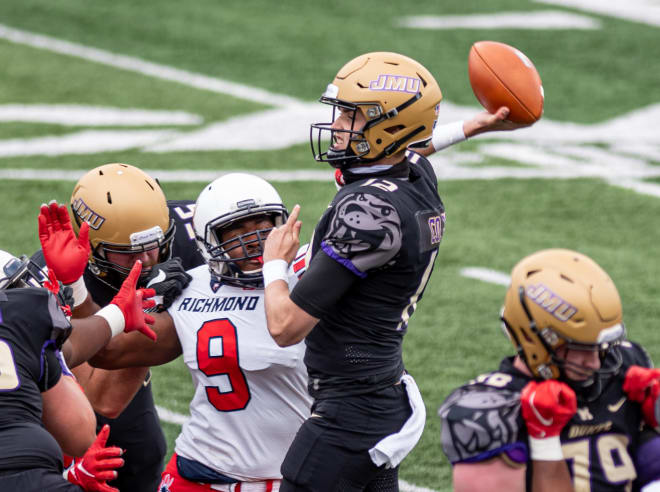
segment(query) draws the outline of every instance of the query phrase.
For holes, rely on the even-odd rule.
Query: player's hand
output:
[[[526,385],[521,394],[521,403],[522,415],[526,423],[529,435],[536,439],[542,439],[559,436],[562,429],[577,411],[577,404],[575,392],[565,383],[553,379],[541,382],[531,381]]]
[[[155,291],[155,296],[162,296],[162,301],[157,303],[157,311],[161,312],[170,307],[174,301],[188,285],[192,279],[182,266],[180,258],[173,258],[162,263],[155,265],[151,270],[147,278],[146,287],[151,288]]]
[[[71,284],[81,277],[87,264],[90,253],[90,245],[88,237],[89,225],[85,222],[81,225],[79,237],[75,236],[67,209],[65,205],[59,205],[54,200],[47,205],[42,205],[38,216],[39,230],[39,236],[45,260],[49,270],[54,271],[58,279],[65,284]]]
[[[652,369],[639,366],[631,366],[626,373],[623,388],[630,400],[640,403],[642,407],[642,413],[647,424],[654,428],[659,428],[660,412],[660,369]]]
[[[464,125],[464,132],[467,139],[478,134],[496,131],[510,131],[530,126],[532,124],[522,123],[515,123],[507,119],[510,111],[508,107],[504,106],[499,108],[495,113],[490,113],[486,111],[478,113],[471,119],[466,121]]]
[[[289,263],[294,259],[299,247],[299,236],[302,223],[298,218],[300,210],[300,205],[295,205],[286,223],[279,227],[272,229],[268,236],[264,246],[263,257],[264,263],[271,260],[282,259]]]
[[[83,488],[87,492],[120,492],[116,488],[108,486],[106,481],[113,480],[117,477],[116,469],[124,465],[124,460],[120,457],[123,453],[121,448],[115,446],[105,447],[109,435],[110,427],[106,423],[98,434],[96,440],[85,453],[83,457],[75,460],[72,466],[66,473],[66,477],[68,481]]]
[[[123,282],[119,291],[110,303],[116,305],[121,311],[124,317],[124,332],[139,331],[151,339],[155,341],[157,337],[155,333],[148,325],[154,323],[154,318],[144,312],[144,309],[148,309],[155,306],[155,300],[149,299],[155,295],[154,289],[136,289],[136,285],[141,272],[142,264],[139,260],[135,262],[129,274]]]

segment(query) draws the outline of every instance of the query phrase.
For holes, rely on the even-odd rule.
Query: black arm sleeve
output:
[[[311,261],[307,271],[296,285],[290,296],[292,301],[307,313],[319,319],[336,307],[340,299],[348,290],[358,278],[355,274],[320,250]]]
[[[42,358],[43,370],[42,378],[38,383],[40,391],[43,392],[53,387],[59,380],[62,375],[62,369],[58,358],[53,346],[48,346],[43,352]]]

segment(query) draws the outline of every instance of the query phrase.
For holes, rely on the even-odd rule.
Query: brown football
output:
[[[469,53],[468,64],[469,78],[474,94],[485,109],[492,113],[502,106],[506,106],[510,108],[509,120],[514,122],[531,124],[539,119],[543,113],[544,96],[542,84],[539,74],[530,59],[518,49],[503,43],[491,41],[480,41],[473,44]]]

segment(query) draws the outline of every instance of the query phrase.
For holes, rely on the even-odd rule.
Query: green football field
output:
[[[425,0],[392,2],[338,0],[333,2],[247,0],[242,2],[154,0],[150,2],[61,0],[5,0],[0,3],[0,200],[4,216],[0,233],[0,247],[15,254],[30,253],[38,247],[36,215],[40,204],[51,199],[68,201],[74,182],[88,169],[107,162],[134,163],[160,179],[169,199],[195,199],[204,184],[223,172],[234,170],[257,172],[271,180],[289,207],[301,203],[305,239],[335,192],[329,168],[312,160],[308,142],[308,124],[320,115],[315,101],[344,62],[367,51],[398,51],[419,60],[435,75],[444,95],[439,118],[444,122],[467,117],[480,110],[467,78],[467,53],[476,40],[496,40],[516,46],[533,60],[543,80],[546,98],[544,118],[531,129],[482,137],[458,145],[433,157],[447,214],[447,227],[433,276],[405,337],[404,360],[419,384],[428,412],[423,438],[401,467],[402,490],[450,490],[450,468],[441,451],[437,409],[452,388],[495,365],[513,350],[499,328],[498,315],[506,287],[465,274],[466,267],[505,273],[523,256],[541,248],[566,247],[589,254],[611,274],[621,294],[629,337],[644,344],[657,361],[660,357],[660,247],[660,129],[660,21],[653,10],[634,19],[619,18],[605,6],[596,11],[581,7],[580,0],[537,1],[507,0],[444,2]],[[153,370],[157,404],[175,415],[186,415],[193,387],[183,363],[179,360]],[[180,425],[163,421],[171,448]],[[630,11],[643,13],[643,2],[636,0]]]

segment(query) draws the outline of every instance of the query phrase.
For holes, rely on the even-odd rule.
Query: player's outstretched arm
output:
[[[63,353],[69,367],[75,367],[86,361],[105,345],[113,337],[123,332],[139,331],[152,341],[156,340],[156,334],[147,326],[154,323],[153,317],[147,314],[142,310],[154,306],[154,301],[147,299],[155,293],[150,289],[134,289],[141,271],[141,262],[137,261],[122,285],[118,293],[107,306],[97,312],[92,316],[85,318],[72,320],[73,329],[70,337],[63,346]]]
[[[560,432],[577,411],[577,403],[574,391],[565,383],[555,380],[548,380],[543,382],[531,381],[526,385],[521,394],[521,411],[527,427],[529,438],[529,444],[533,470],[532,477],[532,492],[571,492],[573,487],[568,467],[564,459],[560,439]]]
[[[89,364],[93,367],[110,370],[125,368],[162,365],[175,359],[182,354],[182,348],[172,318],[167,312],[153,314],[154,322],[152,328],[157,335],[157,339],[155,343],[140,334],[134,333],[124,333],[114,338],[89,360]]]
[[[524,123],[515,123],[507,119],[509,112],[509,108],[504,106],[498,109],[495,113],[490,113],[486,111],[478,113],[469,120],[459,121],[441,125],[437,125],[433,131],[431,140],[426,147],[413,149],[418,153],[427,156],[479,134],[498,131],[511,131],[530,126],[530,124]]]
[[[288,266],[295,257],[299,247],[299,234],[302,223],[297,220],[301,208],[297,204],[285,224],[271,231],[266,242],[263,254],[264,264],[263,269],[265,292],[266,317],[269,332],[279,346],[288,346],[300,342],[311,330],[318,323],[318,319],[308,314],[290,300],[287,280],[288,276]]]

